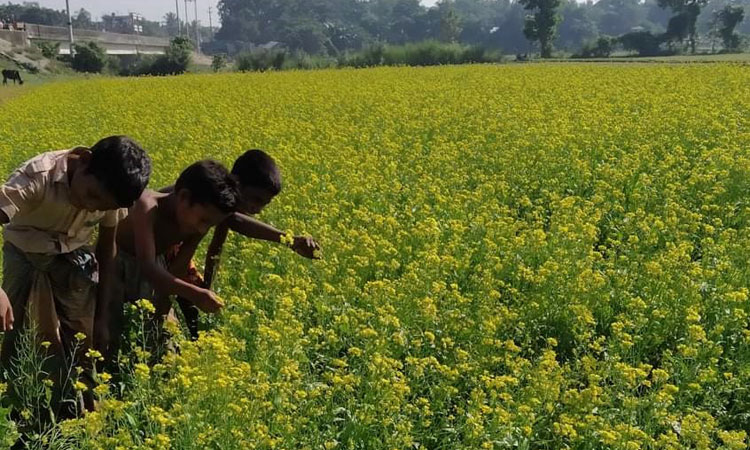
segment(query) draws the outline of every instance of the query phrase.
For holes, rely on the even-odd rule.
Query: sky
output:
[[[149,20],[161,21],[166,13],[175,11],[175,0],[69,0],[72,15],[81,8],[91,11],[93,17],[97,19],[105,14],[115,13],[119,15],[132,12],[141,14]],[[216,8],[218,0],[197,0],[198,16],[201,24],[207,26],[209,22],[209,5],[211,8],[214,28],[219,26],[218,15]],[[65,0],[34,0],[42,6],[60,10],[65,8]],[[189,0],[188,5],[188,17],[190,21],[194,20],[195,5]],[[178,0],[181,20],[184,20],[185,8],[185,0]],[[438,0],[420,0],[425,5],[432,5]],[[22,3],[26,0],[11,0],[12,3]]]

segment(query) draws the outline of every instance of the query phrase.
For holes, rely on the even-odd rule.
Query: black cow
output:
[[[23,81],[18,70],[6,69],[2,71],[3,81],[3,85],[7,85],[8,80],[12,80],[15,85],[17,80],[23,86]]]

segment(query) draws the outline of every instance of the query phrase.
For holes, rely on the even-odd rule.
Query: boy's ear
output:
[[[189,203],[190,203],[191,197],[189,190],[183,188],[183,189],[178,190],[176,193],[178,201]]]
[[[90,162],[92,157],[92,153],[90,150],[86,149],[80,152],[79,157],[79,161],[83,164],[81,165],[87,166]]]

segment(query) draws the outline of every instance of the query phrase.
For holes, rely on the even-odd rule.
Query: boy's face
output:
[[[90,211],[104,211],[118,209],[120,207],[112,194],[106,190],[100,181],[86,170],[85,166],[78,168],[74,173],[70,182],[70,201],[72,205],[79,209]]]
[[[184,235],[206,234],[211,228],[219,224],[230,215],[223,212],[218,208],[212,205],[192,202],[188,191],[182,189],[178,194],[178,200],[176,208],[176,214],[180,231]]]
[[[264,189],[248,186],[241,186],[241,196],[240,203],[238,206],[238,212],[245,214],[251,215],[260,213],[265,206],[269,204],[275,195]]]

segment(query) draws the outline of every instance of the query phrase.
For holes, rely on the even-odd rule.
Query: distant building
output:
[[[118,16],[113,13],[110,15],[102,17],[105,31],[109,32],[127,34],[139,34],[143,32],[143,26],[144,18],[140,14],[134,13]]]

